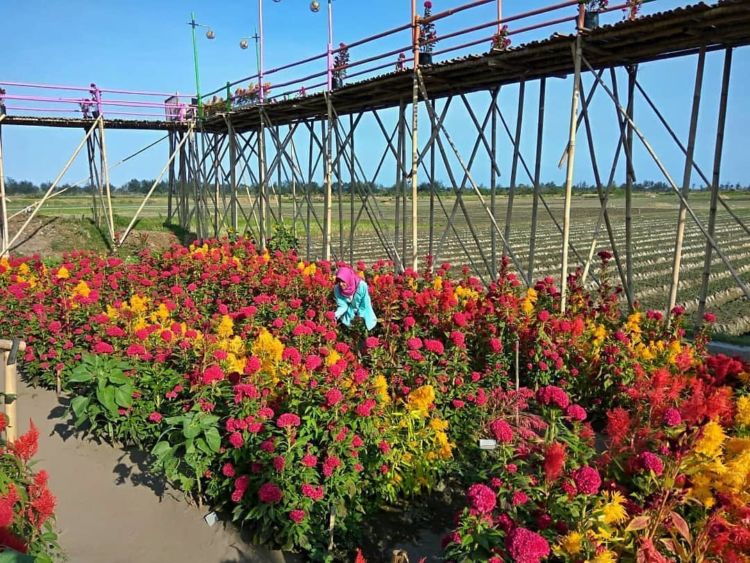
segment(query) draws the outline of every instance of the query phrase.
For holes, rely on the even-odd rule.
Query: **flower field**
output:
[[[418,505],[437,490],[459,491],[464,498],[443,544],[448,561],[649,561],[745,561],[750,555],[750,368],[728,357],[707,355],[705,333],[688,343],[681,325],[686,311],[678,307],[669,319],[654,311],[622,312],[619,291],[608,282],[610,253],[600,252],[600,288],[589,292],[571,275],[568,311],[559,313],[559,290],[548,276],[527,290],[505,265],[496,282],[485,288],[465,270],[443,265],[430,272],[393,274],[389,264],[355,265],[368,284],[379,324],[369,335],[360,324],[347,329],[334,323],[333,264],[304,262],[292,252],[271,254],[256,250],[250,241],[223,239],[127,259],[74,252],[52,266],[37,257],[14,257],[0,262],[0,335],[21,335],[29,344],[21,368],[28,379],[52,389],[59,385],[72,397],[69,414],[82,433],[115,444],[135,445],[152,453],[150,466],[185,493],[231,515],[259,544],[303,552],[315,560],[353,560],[366,522],[382,507]],[[479,448],[479,439],[494,439],[494,449]]]

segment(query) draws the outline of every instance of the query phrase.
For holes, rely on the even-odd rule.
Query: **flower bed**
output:
[[[23,335],[29,345],[23,366],[26,375],[51,388],[59,381],[72,396],[71,415],[82,431],[112,442],[136,444],[153,452],[152,466],[187,494],[199,496],[250,528],[258,542],[325,558],[333,546],[352,556],[362,522],[384,504],[414,502],[436,487],[467,488],[467,505],[446,541],[446,556],[458,560],[610,560],[705,553],[717,559],[750,554],[747,488],[750,465],[750,410],[746,367],[728,358],[707,356],[703,334],[692,344],[685,341],[678,309],[668,321],[656,312],[621,313],[617,305],[618,291],[606,283],[589,293],[571,276],[568,312],[559,314],[559,291],[549,277],[528,290],[507,270],[486,290],[469,273],[443,265],[434,272],[393,274],[386,263],[357,267],[367,279],[380,323],[373,335],[334,324],[331,264],[302,262],[292,253],[257,252],[250,242],[222,240],[156,254],[145,252],[132,262],[73,253],[51,268],[35,257],[0,262],[0,286],[9,296],[0,306],[0,333]],[[495,439],[495,450],[479,449],[479,438]],[[601,280],[606,280],[607,253],[602,255]]]
[[[38,432],[32,423],[29,431],[16,439],[13,443],[8,443],[0,437],[0,558],[4,561],[25,561],[41,563],[52,561],[60,554],[54,524],[55,498],[47,487],[48,474],[43,470],[36,472],[32,467],[31,458],[35,455],[38,447]],[[5,430],[8,421],[4,414],[0,413],[0,436]],[[9,558],[3,560],[3,555]]]

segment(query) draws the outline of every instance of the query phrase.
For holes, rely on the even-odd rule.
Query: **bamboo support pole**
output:
[[[336,144],[336,155],[337,155],[335,167],[337,190],[338,224],[339,227],[338,232],[339,243],[338,248],[338,258],[343,261],[344,253],[344,217],[343,184],[341,176],[341,162],[338,155],[343,154],[344,146],[341,141],[339,130],[340,121],[337,118],[335,122],[336,134],[335,140]]]
[[[421,71],[417,65],[413,73],[412,106],[411,149],[411,170],[410,174],[411,184],[411,212],[412,254],[411,267],[416,272],[418,268],[418,174],[419,156],[418,133],[419,91],[418,76]],[[418,30],[418,26],[414,27]]]
[[[533,281],[538,215],[538,208],[540,192],[540,183],[543,142],[546,90],[546,78],[541,78],[540,83],[537,124],[537,136],[535,164],[533,186],[534,189],[533,193],[532,210],[528,265],[528,279]]]
[[[6,429],[6,438],[8,442],[14,442],[17,437],[18,424],[17,407],[17,370],[16,359],[10,362],[10,358],[14,343],[12,340],[0,339],[0,350],[2,359],[0,363],[0,374],[4,379],[4,393],[6,397],[5,408],[5,413],[8,420],[8,425]],[[18,340],[16,352],[23,352],[26,348],[26,343]]]
[[[267,246],[267,208],[268,204],[267,197],[267,180],[265,134],[265,118],[264,113],[261,108],[260,113],[260,125],[257,138],[258,146],[258,183],[259,223],[260,248],[264,250]]]
[[[110,241],[114,244],[115,240],[114,217],[111,195],[111,188],[109,176],[109,170],[105,136],[104,118],[102,117],[99,122],[99,140],[100,144],[101,170],[102,181],[106,195],[107,206],[106,210],[108,231],[110,236]]]
[[[0,220],[2,223],[0,227],[3,231],[0,231],[0,257],[4,257],[8,254],[9,246],[9,231],[7,205],[7,201],[5,189],[3,153],[2,128],[2,121],[5,117],[4,114],[0,116]]]
[[[625,152],[626,161],[625,204],[625,231],[626,281],[625,289],[630,311],[634,306],[633,267],[633,256],[632,241],[633,237],[632,214],[632,198],[633,184],[635,180],[633,169],[633,133],[632,126],[627,124]],[[634,68],[628,66],[628,94],[626,110],[631,123],[634,119],[634,85],[636,76]]]
[[[324,209],[323,260],[330,262],[331,258],[332,204],[332,149],[333,135],[332,133],[333,125],[332,104],[329,91],[325,95],[327,110],[327,125],[325,137],[325,188]]]
[[[580,33],[576,37],[573,54],[575,71],[573,87],[570,122],[570,127],[566,176],[564,208],[563,225],[562,255],[560,281],[561,302],[560,307],[562,313],[566,311],[567,291],[568,249],[570,234],[570,217],[575,156],[577,125],[577,115],[580,92],[580,83],[582,48],[581,43],[582,39]]]
[[[708,231],[710,237],[714,236],[719,194],[720,177],[726,119],[728,95],[730,82],[733,48],[727,48],[725,52],[716,137],[710,201]],[[702,325],[705,311],[712,259],[712,245],[707,241],[706,245],[698,307],[695,322],[696,329]]]
[[[349,247],[349,260],[350,264],[354,264],[354,260],[355,222],[355,143],[354,145],[355,138],[354,134],[355,128],[355,122],[352,114],[350,114],[349,125],[351,137],[350,144],[349,169],[349,174],[350,184],[349,188],[350,212],[350,222],[349,239],[348,243]]]
[[[492,90],[491,95],[490,107],[491,111],[491,124],[490,173],[490,207],[492,215],[496,217],[497,165],[497,100],[499,93],[499,87]],[[497,239],[496,234],[493,229],[490,229],[491,245],[491,259],[492,267],[491,276],[494,282],[497,278]],[[498,3],[498,10],[500,9]]]
[[[738,286],[742,290],[746,297],[750,298],[750,289],[744,281],[742,280],[737,271],[732,265],[728,258],[705,228],[693,210],[683,197],[680,190],[662,162],[657,155],[646,138],[634,122],[628,118],[626,111],[618,104],[618,110],[632,125],[634,131],[668,183],[673,191],[684,205],[688,213],[696,225],[715,251],[729,271]],[[601,79],[597,78],[608,95],[615,101],[613,93]],[[595,72],[586,58],[582,55],[582,60],[588,69],[592,72]]]
[[[70,167],[81,150],[96,129],[101,118],[100,116],[91,126],[85,136],[80,142],[69,159],[48,189],[39,204],[34,208],[32,212],[11,240],[5,244],[0,254],[4,254],[8,252],[13,245],[29,225],[43,205],[50,196],[52,192]]]
[[[231,227],[235,233],[238,231],[238,215],[237,211],[238,203],[238,191],[236,170],[237,164],[237,148],[236,135],[230,119],[227,119],[227,129],[229,137],[230,181],[231,192],[230,209],[230,217]]]
[[[678,293],[684,236],[687,213],[686,207],[690,191],[695,144],[703,83],[703,79],[705,60],[705,48],[701,48],[698,59],[696,72],[691,116],[688,137],[687,152],[683,176],[682,195],[678,217],[677,231],[674,252],[672,274],[667,312],[667,318],[670,318],[669,312],[675,307]]]
[[[431,259],[430,264],[430,271],[434,271],[434,222],[435,200],[435,143],[431,142],[429,147],[430,155],[429,183],[430,189],[429,216],[429,242],[428,253]],[[433,121],[431,123],[431,139],[435,138],[437,134],[437,129]],[[435,115],[435,100],[430,100],[431,110]]]
[[[394,244],[398,248],[402,237],[401,228],[401,211],[404,176],[402,155],[403,155],[405,140],[405,105],[402,99],[399,103],[397,146],[395,158],[396,166],[395,200],[394,221]],[[395,264],[397,272],[403,272],[404,266],[402,263]],[[407,205],[404,200],[403,205]],[[406,233],[403,233],[404,238]]]
[[[513,142],[514,148],[511,169],[510,183],[507,201],[504,235],[508,245],[511,237],[513,208],[515,196],[517,175],[520,150],[521,134],[522,130],[525,96],[525,80],[522,79],[519,86],[517,118],[515,133],[515,137]],[[502,256],[506,256],[508,248],[504,247]]]
[[[120,247],[123,243],[137,221],[140,214],[150,198],[171,163],[176,157],[180,148],[192,134],[192,126],[186,136],[182,139],[181,143],[171,155],[168,161],[162,169],[144,198],[134,216],[126,229],[116,243],[116,247]]]

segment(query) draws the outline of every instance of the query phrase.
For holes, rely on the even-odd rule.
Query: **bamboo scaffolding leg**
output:
[[[342,154],[343,150],[339,132],[339,121],[337,118],[335,122],[336,132],[336,155],[337,155],[335,169],[337,189],[337,196],[338,218],[339,227],[338,231],[339,241],[339,247],[338,258],[343,260],[344,254],[344,216],[343,185],[341,177],[341,167],[338,155]]]
[[[355,128],[353,116],[354,115],[350,114],[349,124],[350,132],[352,136],[350,143],[350,152],[349,172],[350,218],[349,241],[349,262],[354,265],[354,252],[355,230],[355,189],[354,185],[355,181],[355,165],[354,161],[355,157],[354,132]]]
[[[113,245],[116,239],[115,234],[114,221],[114,217],[111,194],[111,187],[110,182],[105,133],[104,119],[100,117],[99,126],[99,136],[102,180],[106,199],[107,206],[105,211],[106,215],[108,230],[110,236],[110,240]]]
[[[568,247],[570,235],[570,218],[576,142],[577,126],[577,116],[580,93],[580,83],[582,48],[581,43],[582,39],[580,33],[576,37],[573,54],[575,71],[573,85],[568,152],[566,175],[563,227],[562,256],[561,264],[560,285],[561,298],[560,309],[563,314],[566,310],[567,298],[568,252]]]
[[[404,177],[402,155],[404,150],[405,136],[405,103],[400,99],[398,114],[398,125],[397,148],[395,156],[396,166],[395,199],[394,222],[394,244],[398,249],[401,239],[401,203]],[[395,266],[397,272],[403,272],[404,267],[402,263],[397,263]]]
[[[170,156],[168,161],[162,169],[160,173],[145,196],[142,202],[128,226],[119,239],[116,244],[117,248],[121,246],[137,221],[140,214],[163,176],[166,172],[170,164],[176,157],[179,150],[175,150]],[[183,144],[192,134],[192,127],[182,141]]]
[[[542,78],[540,82],[537,124],[537,136],[535,164],[533,185],[534,189],[532,205],[531,230],[530,234],[528,272],[527,276],[529,280],[533,280],[537,229],[539,196],[541,187],[540,186],[541,165],[543,142],[545,108],[546,94],[546,78]]]
[[[235,133],[230,119],[227,119],[227,127],[229,139],[230,179],[231,196],[230,207],[230,215],[231,227],[236,234],[238,231],[238,212],[237,214],[238,199],[237,195],[238,191],[236,171],[237,163],[237,145]]]
[[[80,152],[84,145],[95,131],[101,118],[100,116],[91,126],[87,133],[77,146],[69,160],[66,163],[61,171],[50,186],[38,205],[34,208],[32,212],[10,241],[4,247],[2,255],[9,251],[34,218],[43,205],[50,196],[52,192],[70,167]]]
[[[25,351],[26,345],[24,341],[20,340],[12,341],[14,340],[0,339],[0,375],[4,380],[4,393],[6,397],[5,408],[5,414],[7,418],[6,439],[11,443],[15,441],[18,435],[17,394],[17,361],[18,353]],[[15,354],[11,354],[14,350],[15,343]]]
[[[496,199],[498,169],[497,160],[497,116],[498,110],[497,105],[497,101],[500,89],[498,88],[491,90],[490,110],[491,108],[491,137],[490,141],[491,145],[490,154],[490,208],[493,216],[497,218]],[[492,267],[491,276],[494,282],[497,278],[497,238],[494,229],[490,228],[491,250],[491,263]]]
[[[414,69],[413,78],[412,103],[411,152],[411,170],[410,174],[411,184],[411,212],[412,254],[411,266],[414,271],[418,271],[418,257],[419,253],[418,248],[418,175],[419,157],[418,134],[419,95],[418,80],[418,74],[421,72],[418,66]]]
[[[725,52],[718,118],[714,157],[709,214],[708,232],[709,236],[714,237],[719,194],[720,177],[726,119],[728,95],[729,90],[733,52],[731,48],[727,48]],[[695,320],[695,327],[700,328],[703,322],[706,305],[712,259],[712,246],[708,241],[706,245],[698,307]]]
[[[258,191],[259,213],[259,219],[260,249],[267,249],[267,208],[268,204],[267,199],[266,154],[265,137],[265,123],[264,112],[260,110],[260,126],[258,132]]]
[[[174,161],[170,166],[168,174],[168,187],[167,210],[167,217],[165,223],[170,224],[172,219],[173,211],[173,198],[176,191],[176,176],[175,172],[176,164]],[[175,147],[175,137],[176,133],[171,130],[168,134],[169,155],[173,152]]]
[[[670,318],[669,312],[675,307],[678,293],[685,227],[687,215],[686,206],[690,191],[690,185],[692,174],[694,152],[702,90],[705,59],[705,48],[701,48],[698,59],[694,89],[693,102],[688,136],[687,153],[683,175],[682,194],[681,202],[679,211],[673,263],[672,276],[667,313],[668,323]]]
[[[510,242],[514,199],[516,188],[516,183],[519,157],[520,153],[520,145],[523,119],[525,96],[525,80],[521,80],[519,87],[517,120],[515,132],[514,149],[511,169],[510,184],[508,193],[505,223],[505,237],[506,241]],[[508,248],[504,247],[502,256],[506,256]]]
[[[323,260],[330,261],[332,250],[331,244],[332,222],[332,158],[333,126],[332,103],[330,97],[330,93],[326,93],[325,96],[327,108],[327,124],[325,138],[325,190],[324,207]]]
[[[434,272],[434,220],[435,198],[435,144],[431,141],[429,144],[430,157],[429,182],[430,195],[429,208],[429,240],[428,253],[430,257],[430,272]],[[431,140],[435,138],[437,134],[436,126],[431,121]],[[431,111],[435,115],[435,101],[430,99]]]
[[[742,279],[725,254],[718,245],[712,236],[710,235],[688,203],[683,197],[680,190],[644,135],[632,120],[627,117],[627,112],[622,107],[618,105],[618,111],[632,124],[633,130],[640,140],[670,186],[672,190],[677,196],[682,204],[684,204],[687,212],[691,217],[693,221],[724,263],[738,286],[742,290],[746,297],[750,298],[750,289]],[[597,78],[604,89],[611,99],[615,100],[615,96],[606,84]],[[582,56],[582,61],[591,72],[594,72],[593,68],[585,57],[586,56]]]
[[[4,172],[3,151],[2,128],[2,121],[5,117],[4,114],[0,116],[0,217],[1,227],[0,236],[0,258],[7,256],[9,245],[9,230],[8,219],[7,202],[5,188]]]
[[[98,171],[96,166],[95,149],[95,141],[96,133],[86,142],[89,173],[89,182],[92,198],[92,216],[94,224],[97,228],[101,228],[100,214],[101,194]]]
[[[625,227],[626,283],[625,288],[630,312],[633,310],[634,304],[632,236],[633,232],[632,223],[632,193],[635,180],[633,166],[633,128],[628,124],[627,129],[625,150],[626,162],[625,205]],[[626,110],[631,123],[634,119],[634,89],[637,67],[627,66],[628,78],[628,94]]]

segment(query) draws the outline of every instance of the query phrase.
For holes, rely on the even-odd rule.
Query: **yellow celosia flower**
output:
[[[750,396],[743,396],[738,399],[736,406],[737,406],[737,410],[735,418],[735,424],[740,425],[746,426],[750,426]]]
[[[607,494],[608,501],[602,508],[602,520],[607,524],[615,524],[624,521],[627,517],[627,510],[624,508],[625,498],[619,491],[615,491]]]
[[[616,553],[609,550],[605,550],[597,554],[591,561],[591,563],[616,563],[618,559]]]
[[[443,285],[443,280],[441,276],[437,276],[434,278],[433,285],[433,289],[438,292],[442,291]]]
[[[9,271],[11,268],[9,261],[6,257],[0,257],[0,265],[5,269],[3,270]]]
[[[147,297],[142,297],[136,294],[131,297],[129,301],[129,307],[132,312],[137,313],[145,313],[147,309],[148,299]]]
[[[232,353],[228,353],[226,361],[227,369],[230,373],[234,372],[242,374],[244,370],[246,362],[246,358],[239,358]]]
[[[448,427],[448,422],[442,419],[438,418],[433,418],[430,422],[430,428],[436,431],[445,431]]]
[[[234,325],[233,321],[229,315],[223,315],[221,319],[220,323],[217,329],[217,336],[221,338],[227,338],[233,335],[233,331]]]
[[[136,322],[135,322],[133,326],[133,330],[134,332],[138,332],[140,330],[148,327],[148,324],[144,318],[138,318]]]
[[[64,266],[61,266],[58,270],[56,275],[57,279],[68,279],[70,276],[69,270]]]
[[[112,305],[107,305],[106,311],[106,315],[108,316],[110,320],[114,320],[118,318],[119,314],[118,310],[111,306]]]
[[[437,431],[435,435],[439,447],[438,452],[438,456],[442,459],[450,459],[452,456],[452,445],[449,441],[446,433],[441,431]]]
[[[334,365],[339,361],[340,357],[340,356],[335,350],[331,350],[325,360],[325,364],[329,367]]]
[[[252,353],[261,360],[261,369],[273,378],[276,376],[276,366],[281,360],[284,349],[283,343],[272,335],[263,327],[252,346]]]
[[[534,310],[534,306],[536,303],[538,296],[537,291],[533,288],[528,288],[526,296],[523,300],[521,306],[522,311],[528,315]]]
[[[24,262],[18,268],[18,273],[25,276],[29,274],[30,270],[28,264]]]
[[[435,399],[435,395],[434,388],[430,385],[426,385],[413,390],[408,396],[408,403],[410,411],[418,413],[422,416],[426,417],[429,413],[429,408]]]
[[[388,391],[388,383],[385,377],[381,374],[382,375],[377,375],[374,379],[373,384],[376,394],[382,403],[386,403],[390,402],[390,395]]]
[[[704,426],[702,435],[696,443],[695,448],[695,452],[709,457],[715,457],[721,453],[722,445],[725,439],[725,435],[722,426],[713,420]]]
[[[560,542],[560,547],[563,552],[568,555],[576,555],[580,553],[582,549],[582,544],[583,536],[581,533],[573,531],[564,536]]]
[[[454,295],[458,301],[462,301],[475,300],[479,297],[479,293],[469,288],[466,288],[459,285],[455,288]]]
[[[85,298],[89,296],[91,291],[88,285],[85,281],[81,280],[73,289],[73,297],[80,296]]]

